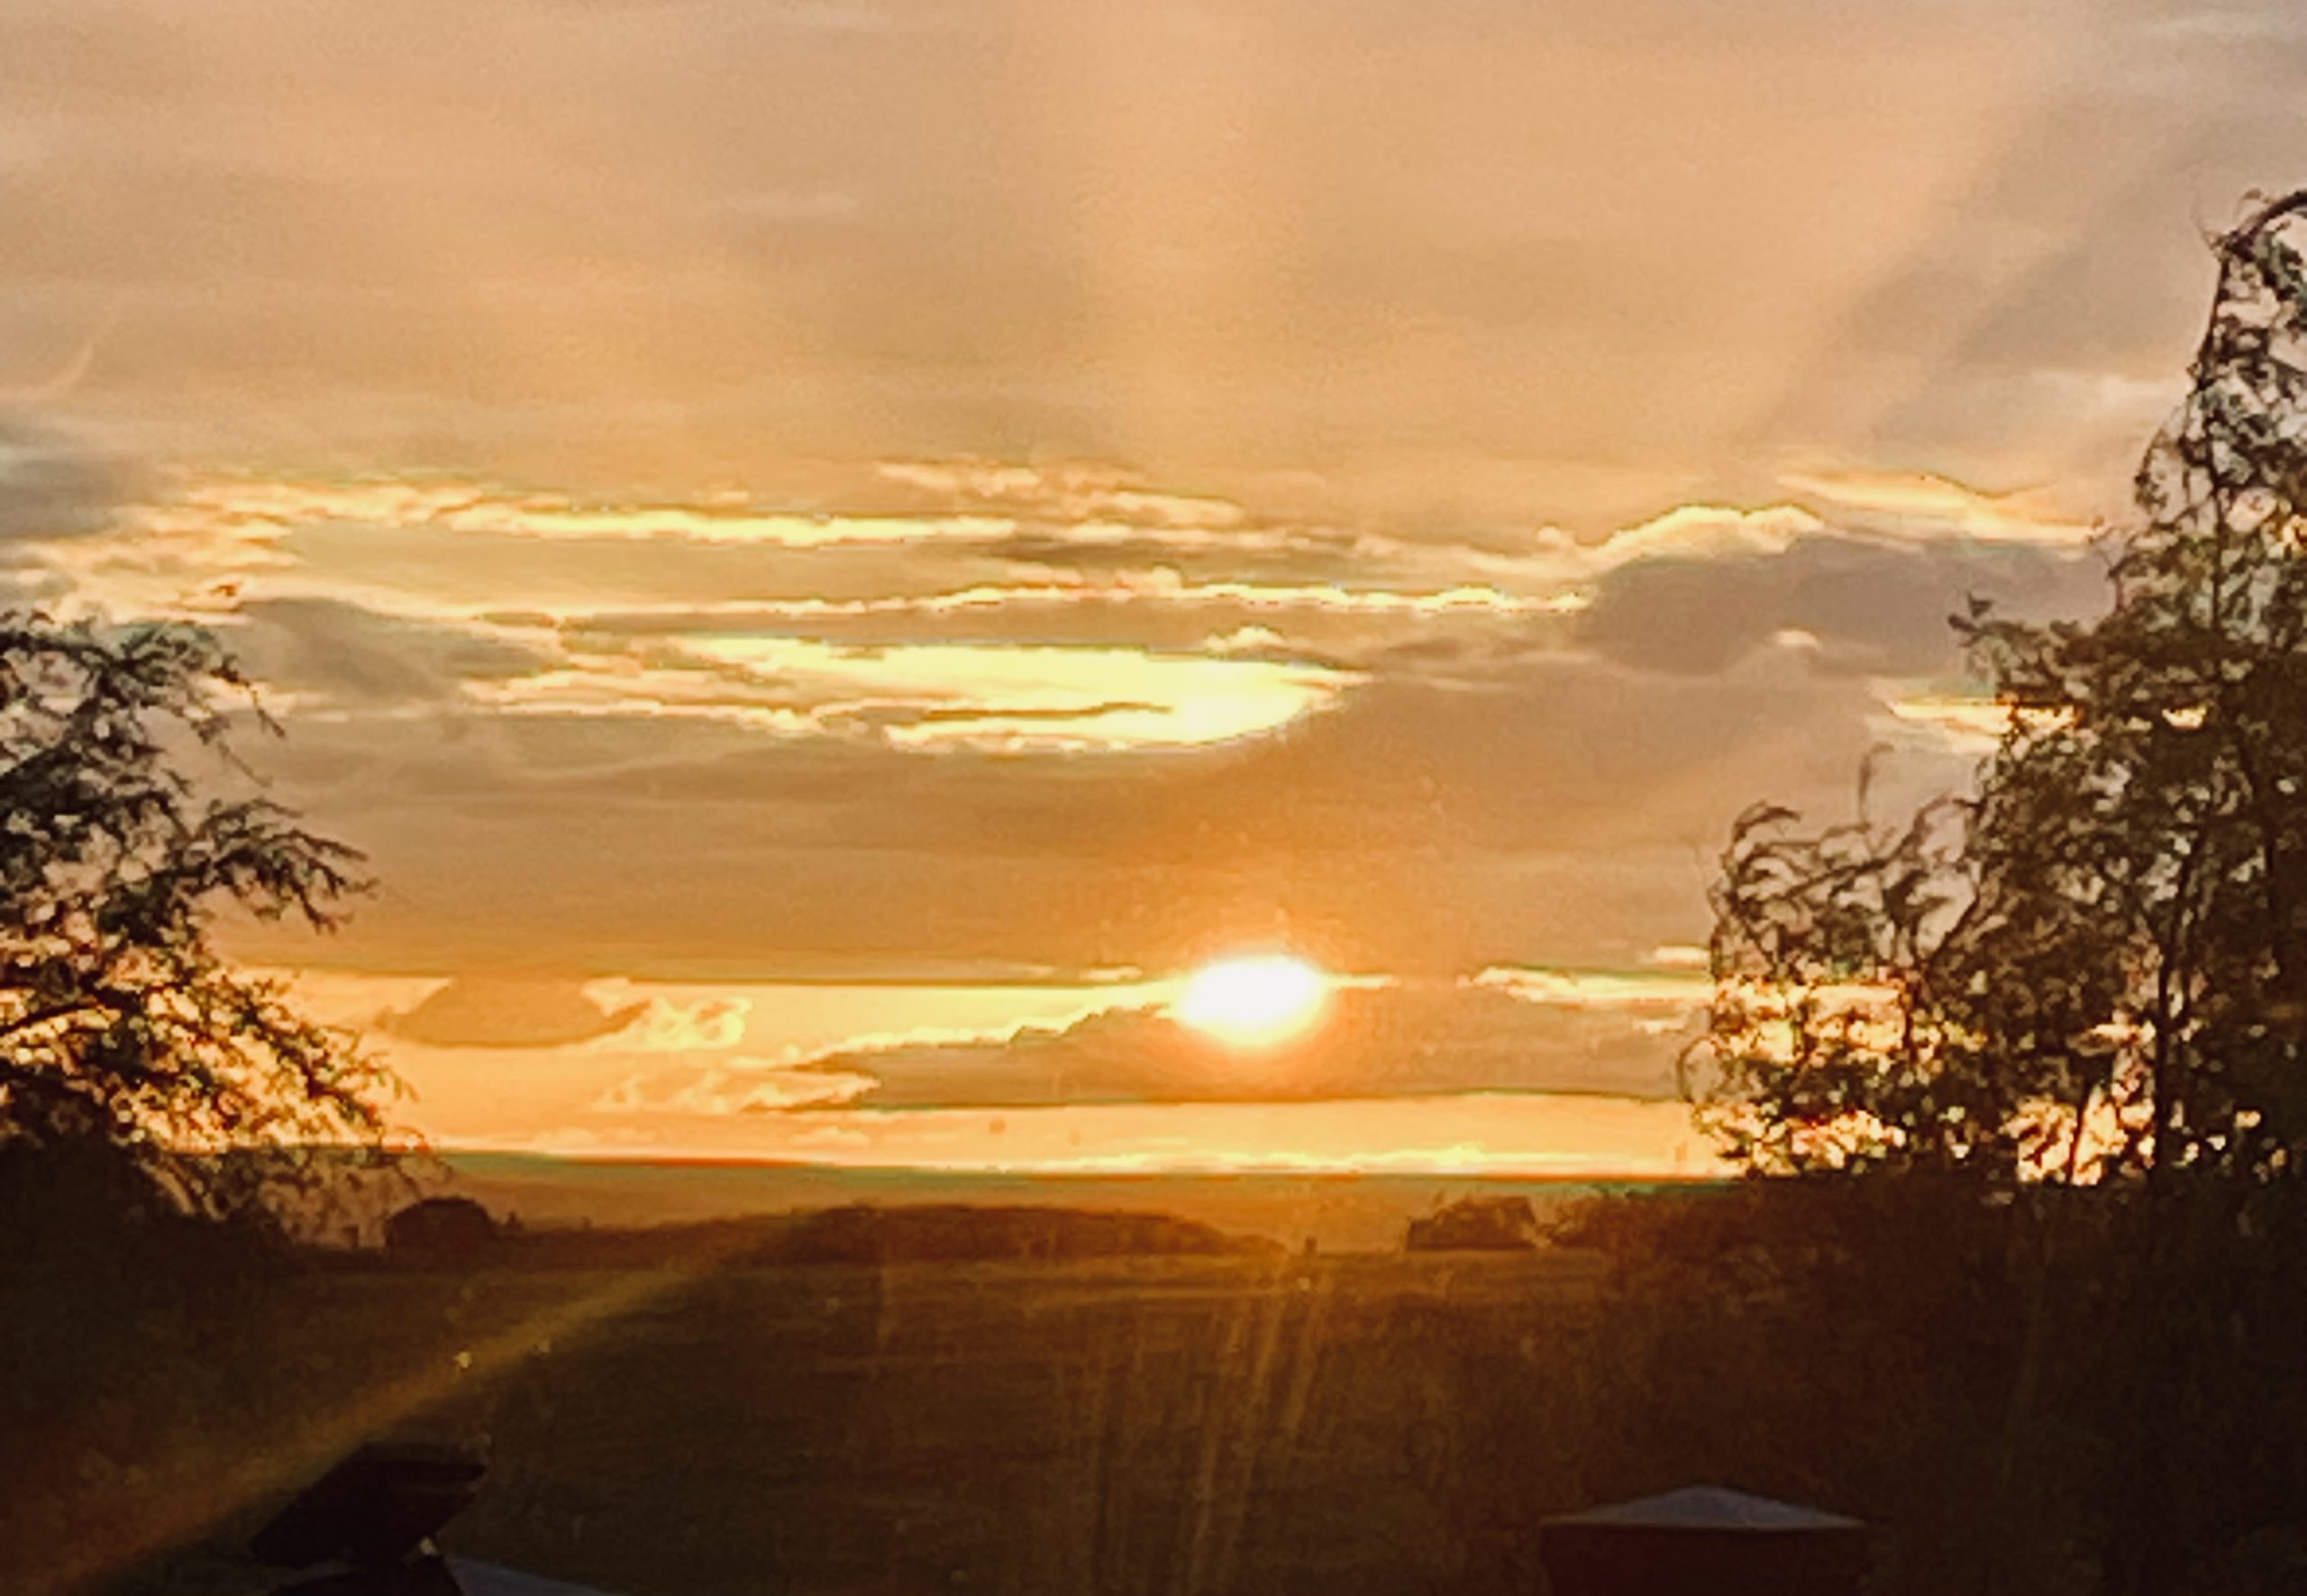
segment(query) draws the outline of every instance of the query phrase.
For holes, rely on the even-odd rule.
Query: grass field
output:
[[[482,1442],[492,1464],[484,1499],[444,1537],[452,1549],[625,1591],[720,1596],[748,1592],[1405,1592],[1468,1589],[1504,1578],[1482,1520],[1500,1515],[1498,1482],[1467,1479],[1481,1392],[1468,1387],[1464,1327],[1521,1327],[1526,1354],[1557,1355],[1598,1273],[1591,1257],[1546,1253],[1506,1257],[1226,1258],[850,1267],[688,1267],[665,1272],[335,1272],[284,1281],[239,1309],[201,1383],[138,1407],[123,1386],[114,1432],[69,1438],[79,1453],[45,1500],[13,1499],[7,1543],[35,1556],[14,1578],[50,1585],[141,1564],[130,1588],[157,1589],[151,1556],[174,1542],[228,1546],[280,1493],[370,1434],[445,1435]],[[222,1564],[165,1558],[168,1589],[229,1582]],[[1531,1517],[1563,1488],[1535,1480],[1505,1516]]]

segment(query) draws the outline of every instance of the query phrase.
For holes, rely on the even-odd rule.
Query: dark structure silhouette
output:
[[[443,1554],[433,1541],[440,1529],[474,1501],[486,1469],[479,1456],[462,1447],[416,1442],[369,1443],[346,1457],[296,1498],[251,1540],[249,1553],[260,1563],[297,1572],[287,1584],[269,1586],[269,1596],[606,1596],[602,1592],[516,1569]]]
[[[455,1447],[406,1444],[371,1444],[346,1457],[291,1502],[251,1540],[251,1552],[261,1562],[283,1568],[309,1569],[319,1564],[342,1565],[282,1588],[285,1596],[456,1596],[460,1588],[431,1538],[473,1499],[485,1467],[477,1456]]]
[[[1551,1596],[1857,1596],[1867,1571],[1866,1528],[1857,1520],[1717,1487],[1693,1487],[1546,1520],[1540,1530],[1540,1557]]]

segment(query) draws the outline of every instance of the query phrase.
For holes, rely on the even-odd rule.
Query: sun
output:
[[[1219,1041],[1239,1047],[1272,1046],[1309,1031],[1319,1020],[1329,999],[1330,981],[1319,969],[1301,959],[1283,953],[1235,957],[1208,965],[1190,975],[1169,1012],[1178,1022]]]

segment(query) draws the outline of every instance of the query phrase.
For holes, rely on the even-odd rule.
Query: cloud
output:
[[[1249,518],[1247,511],[1141,488],[1126,490],[1135,521],[1100,515],[1128,473],[1081,464],[1056,475],[1030,467],[884,466],[925,497],[914,508],[868,512],[776,509],[739,496],[627,505],[513,488],[472,479],[264,479],[236,473],[193,477],[141,517],[143,530],[183,539],[200,532],[222,551],[260,545],[292,553],[310,581],[355,580],[369,603],[398,584],[408,598],[475,612],[471,597],[450,601],[433,571],[411,565],[420,554],[486,586],[497,609],[579,618],[584,614],[553,594],[573,559],[587,561],[586,608],[596,617],[815,626],[875,619],[923,619],[1091,606],[1338,612],[1413,618],[1573,613],[1611,574],[1643,565],[1730,562],[1785,554],[1830,532],[1814,510],[1786,503],[1749,509],[1685,504],[1592,540],[1546,526],[1506,536],[1413,540]],[[1925,528],[1955,542],[1992,528],[2000,543],[2067,542],[2067,527],[2024,520],[2011,504],[1939,479],[1855,475],[1801,479],[1849,511],[1853,528],[1888,516],[1914,542]],[[652,596],[667,569],[694,577],[686,596]],[[664,545],[645,565],[613,552],[625,544]],[[537,543],[570,545],[571,553],[524,552]]]
[[[1340,662],[1440,632],[1494,628],[1576,610],[1582,561],[1560,558],[1485,573],[1474,548],[1434,548],[1284,529],[1168,537],[1086,521],[1035,523],[1034,546],[938,536],[955,506],[863,517],[769,516],[824,530],[824,541],[658,535],[594,503],[574,506],[586,519],[616,524],[603,535],[531,535],[539,497],[462,480],[301,482],[194,473],[164,502],[143,507],[103,566],[82,573],[93,597],[164,607],[205,587],[230,590],[242,603],[332,602],[551,650],[553,631],[591,641],[752,634],[825,644],[1015,643],[1199,652],[1208,636],[1269,622],[1282,639],[1271,661]],[[703,500],[648,510],[667,524],[746,518],[727,506]],[[166,570],[142,570],[166,553]]]
[[[1695,503],[1678,506],[1637,524],[1617,531],[1597,543],[1580,545],[1567,543],[1557,534],[1546,540],[1549,549],[1573,556],[1589,570],[1598,575],[1647,559],[1718,559],[1728,556],[1783,553],[1800,539],[1825,529],[1817,515],[1797,505],[1774,505],[1751,510]]]
[[[141,480],[124,461],[106,455],[62,433],[0,415],[0,542],[55,542],[87,536],[110,525],[122,506],[136,497]]]
[[[387,966],[616,968],[656,980],[744,980],[806,971],[922,970],[933,962],[1176,968],[1244,937],[1271,938],[1283,915],[1333,967],[1444,970],[1547,960],[1619,963],[1702,932],[1708,866],[1737,807],[1764,796],[1803,806],[1843,803],[1884,698],[1866,679],[1821,676],[1795,656],[1765,652],[1719,678],[1638,670],[1591,656],[1542,652],[1421,663],[1414,674],[1374,674],[1329,707],[1258,738],[1139,752],[906,749],[880,737],[767,736],[724,719],[498,712],[478,701],[405,719],[307,723],[264,756],[284,798],[366,849],[388,888],[337,947]]]
[[[1090,480],[1082,492],[1152,494],[1259,514],[1262,492],[1324,506],[1343,525],[1602,524],[1684,497],[1749,494],[1778,450],[1832,462],[1920,461],[2024,481],[2099,445],[2104,414],[2052,413],[2002,425],[2045,371],[2093,378],[2175,369],[2183,324],[2134,309],[2199,298],[2202,263],[2188,208],[2213,209],[2294,145],[2301,63],[2277,6],[2038,8],[1990,29],[1977,5],[1887,0],[1850,29],[1819,30],[1813,5],[1770,0],[1734,30],[1654,2],[1589,18],[1372,5],[1342,23],[1306,5],[1190,14],[1128,0],[1094,23],[1001,6],[935,23],[984,71],[930,71],[919,7],[526,5],[369,26],[363,69],[313,69],[314,49],[366,14],[347,0],[320,0],[283,30],[228,7],[188,22],[152,0],[121,0],[92,13],[11,18],[5,46],[42,87],[0,120],[21,221],[3,260],[14,348],[68,349],[114,301],[132,304],[104,372],[74,398],[185,453],[466,468],[634,496],[636,483],[764,482],[908,450],[925,470],[1040,473],[1129,440],[1150,482]],[[757,88],[761,61],[873,114],[870,138]],[[1198,114],[1192,86],[1216,83],[1263,112],[1247,123]],[[285,90],[255,106],[200,65],[220,59]],[[1659,214],[1709,239],[1704,251],[1660,251]],[[1774,61],[1774,95],[1751,93],[1757,51]],[[1356,64],[1386,49],[1396,69],[1380,84]],[[1532,105],[1559,121],[1530,139]]]
[[[269,479],[233,473],[196,479],[182,489],[169,509],[179,516],[199,515],[214,526],[251,528],[276,533],[313,524],[340,524],[441,528],[456,534],[542,541],[771,545],[802,550],[848,544],[994,542],[1015,532],[1015,523],[1003,518],[964,515],[907,516],[796,512],[761,508],[741,495],[692,502],[612,501],[544,491],[524,492],[479,479],[438,476]]]
[[[1026,625],[1048,625],[1037,611],[1128,606],[1222,607],[1245,613],[1283,613],[1302,609],[1377,616],[1536,615],[1574,613],[1584,606],[1577,594],[1518,595],[1486,583],[1464,583],[1446,588],[1407,591],[1383,586],[1350,588],[1337,584],[1195,580],[1164,565],[1141,570],[1118,570],[1071,580],[987,584],[929,593],[845,598],[741,599],[713,606],[663,606],[572,618],[572,624],[635,627],[653,621],[661,629],[801,623],[817,626],[876,617],[935,618],[1016,608],[1030,613]]]
[[[87,613],[86,573],[111,564],[146,568],[168,561],[168,551],[121,548],[117,531],[149,486],[143,468],[74,433],[40,424],[26,417],[0,410],[0,598],[7,603],[59,613]]]
[[[1211,651],[1275,668],[1341,670],[1568,637],[1567,622],[1589,611],[1584,634],[1614,656],[1682,670],[1712,669],[1770,637],[1815,641],[1820,668],[1879,672],[1902,669],[1916,650],[1883,664],[1879,638],[1839,650],[1812,608],[1850,611],[1875,596],[1867,579],[1835,573],[1869,561],[1953,578],[2027,576],[2027,540],[1920,539],[1829,528],[1810,509],[1686,506],[1591,542],[1546,527],[1517,537],[1426,544],[1267,525],[1163,532],[1083,521],[1001,520],[1036,540],[949,538],[942,529],[985,524],[970,492],[1070,510],[1128,475],[1077,465],[1051,481],[1039,467],[914,467],[906,479],[966,492],[914,513],[852,515],[761,511],[732,499],[623,506],[443,479],[307,481],[194,476],[81,576],[93,596],[168,604],[196,582],[203,556],[250,610],[261,604],[339,604],[446,628],[555,664],[549,680],[518,666],[473,670],[483,698],[528,713],[532,698],[596,716],[627,700],[635,712],[735,717],[778,734],[853,733],[806,703],[721,691],[735,680],[673,682],[649,672],[725,666],[733,651],[816,651],[816,669],[883,675],[875,655],[912,648],[1079,650],[1085,674],[1132,650],[1153,659]],[[1855,502],[1966,500],[1952,483],[1883,479],[1836,489]],[[1255,625],[1274,634],[1256,654],[1206,645]],[[1167,694],[1095,694],[1089,704],[1164,704]],[[1936,634],[1929,614],[1908,602],[1897,624]],[[1005,669],[1001,657],[953,652],[948,662]],[[1756,638],[1746,617],[1774,604]]]
[[[1037,519],[1146,525],[1170,530],[1213,532],[1244,527],[1251,519],[1243,506],[1224,498],[1149,489],[1139,474],[1096,461],[1013,465],[980,458],[944,461],[882,461],[875,468],[880,478],[943,499],[962,499],[1029,514]]]
[[[1668,945],[1654,951],[1648,962],[1662,966],[1662,971],[1631,973],[1502,967],[1489,967],[1469,980],[1470,986],[1503,991],[1521,1000],[1542,1007],[1584,1008],[1684,1014],[1708,1000],[1711,983],[1702,976],[1679,973],[1703,960],[1702,950]]]
[[[314,817],[369,849],[392,893],[365,911],[348,947],[409,967],[621,969],[670,979],[921,966],[926,960],[1168,968],[1290,915],[1331,929],[1333,959],[1431,971],[1548,959],[1627,962],[1701,931],[1707,862],[1740,802],[1836,802],[1897,703],[1961,689],[1944,616],[1976,590],[2039,614],[2099,597],[2093,561],[2064,546],[1846,529],[1800,506],[1686,506],[1591,541],[1546,528],[1423,544],[1291,526],[1265,554],[1179,553],[1176,564],[1011,566],[988,543],[526,537],[486,529],[529,498],[471,480],[363,481],[348,489],[197,475],[152,521],[245,561],[235,635],[297,734],[269,755]],[[1040,498],[1156,490],[1120,470],[969,464],[915,471],[872,515],[907,523],[952,512],[1035,524]],[[1906,729],[1919,780],[1959,783],[1964,749]],[[701,495],[688,508],[708,518],[744,507]],[[1274,532],[1255,516],[1208,535]],[[476,492],[497,508],[461,526]]]
[[[1920,730],[1943,741],[1945,746],[1975,757],[1992,751],[2009,732],[2020,725],[2041,729],[2057,724],[2065,712],[2022,709],[1990,697],[1946,694],[1918,694],[1892,698],[1884,705],[1892,728],[1903,731]],[[2168,717],[2175,727],[2200,724],[2172,711]]]
[[[1264,734],[1328,705],[1356,679],[1351,673],[1316,665],[1113,648],[933,644],[863,648],[763,635],[701,634],[673,638],[650,650],[579,651],[561,668],[467,685],[470,696],[499,715],[717,721],[780,737],[845,736],[921,748],[981,748],[1005,752],[1135,749],[1201,745]]]
[[[621,1028],[616,1040],[621,1050],[684,1053],[736,1048],[744,1040],[752,1000],[742,998],[698,999],[688,1002],[659,996],[638,1003],[639,1019]],[[619,980],[598,983],[588,991],[597,1000],[615,1005],[633,990],[628,983]],[[618,1005],[619,1012],[632,1013],[634,1005]]]
[[[442,1048],[559,1048],[617,1034],[642,1018],[649,1006],[640,1003],[604,1011],[579,982],[460,975],[438,988],[409,1009],[386,1012],[375,1023],[389,1035],[425,1045]]]
[[[1134,474],[1087,462],[1065,468],[1003,467],[989,463],[884,463],[874,469],[873,479],[906,488],[907,504],[882,508],[784,508],[733,490],[663,502],[522,488],[482,479],[442,475],[265,479],[239,471],[196,477],[181,488],[171,511],[216,526],[276,532],[318,524],[440,529],[470,536],[547,542],[756,546],[808,551],[892,545],[988,546],[1019,553],[1018,539],[1039,539],[1042,548],[1288,553],[1350,548],[1369,540],[1254,522],[1240,506],[1134,486]]]
[[[280,690],[302,713],[376,712],[456,702],[475,684],[505,683],[536,674],[555,663],[556,656],[542,647],[492,629],[385,615],[348,601],[317,597],[286,597],[243,602],[223,619],[235,656],[251,677]]]
[[[612,1108],[675,1108],[716,1114],[837,1102],[871,1108],[1140,1102],[1281,1102],[1493,1090],[1592,1092],[1642,1098],[1673,1095],[1675,1052],[1692,1029],[1704,986],[1652,977],[1600,978],[1523,971],[1511,984],[1500,979],[1346,987],[1335,992],[1325,1023],[1304,1038],[1263,1050],[1236,1050],[1179,1024],[1163,1007],[1104,1009],[1062,1026],[1024,1025],[990,1036],[920,1036],[854,1043],[768,1067],[757,1090],[745,1071],[724,1064],[626,1082]]]
[[[872,1090],[873,1078],[829,1067],[789,1067],[758,1059],[735,1058],[662,1083],[639,1074],[627,1079],[592,1105],[593,1111],[603,1115],[690,1116],[716,1118],[746,1114],[829,1108],[850,1103]]]
[[[1688,675],[1718,674],[1760,650],[1792,647],[1824,674],[1917,678],[1940,677],[1960,666],[1957,639],[1947,621],[1974,594],[1992,597],[2006,613],[2026,616],[2087,613],[2105,604],[2104,568],[2070,543],[1940,542],[1909,544],[1820,532],[1799,536],[1774,554],[1713,559],[1664,558],[1623,566],[1604,579],[1574,628],[1578,643],[1610,659],[1640,668]]]
[[[2065,515],[2042,493],[1986,493],[1942,477],[1923,473],[1845,470],[1786,476],[1784,485],[1829,506],[1842,524],[1915,538],[1960,537],[1997,543],[2037,543],[2065,548],[2087,543],[2101,533],[2099,526]]]

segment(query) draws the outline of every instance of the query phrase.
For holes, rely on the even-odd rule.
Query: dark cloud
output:
[[[476,1048],[515,1048],[563,1046],[613,1035],[633,1025],[648,1008],[645,1003],[606,1011],[588,996],[579,982],[460,976],[438,988],[408,1010],[388,1013],[378,1019],[379,1028],[406,1040],[437,1047]]]
[[[61,433],[0,415],[0,543],[72,539],[98,532],[111,524],[120,507],[133,499],[141,486],[141,477],[129,463]]]
[[[332,708],[378,711],[452,701],[465,682],[499,681],[532,673],[552,663],[551,656],[532,646],[472,630],[379,613],[351,602],[326,597],[255,599],[240,606],[230,638],[236,655],[253,679]]]
[[[1793,634],[1818,670],[1830,674],[1916,678],[1944,676],[1959,663],[1958,642],[1948,622],[1974,594],[1992,598],[2007,613],[2032,616],[2086,614],[2105,603],[2104,565],[2089,551],[1947,541],[1916,543],[1828,534],[1800,538],[1783,552],[1710,560],[1664,559],[1629,564],[1606,577],[1575,631],[1578,642],[1605,657],[1638,668],[1689,675],[1715,675]]]

